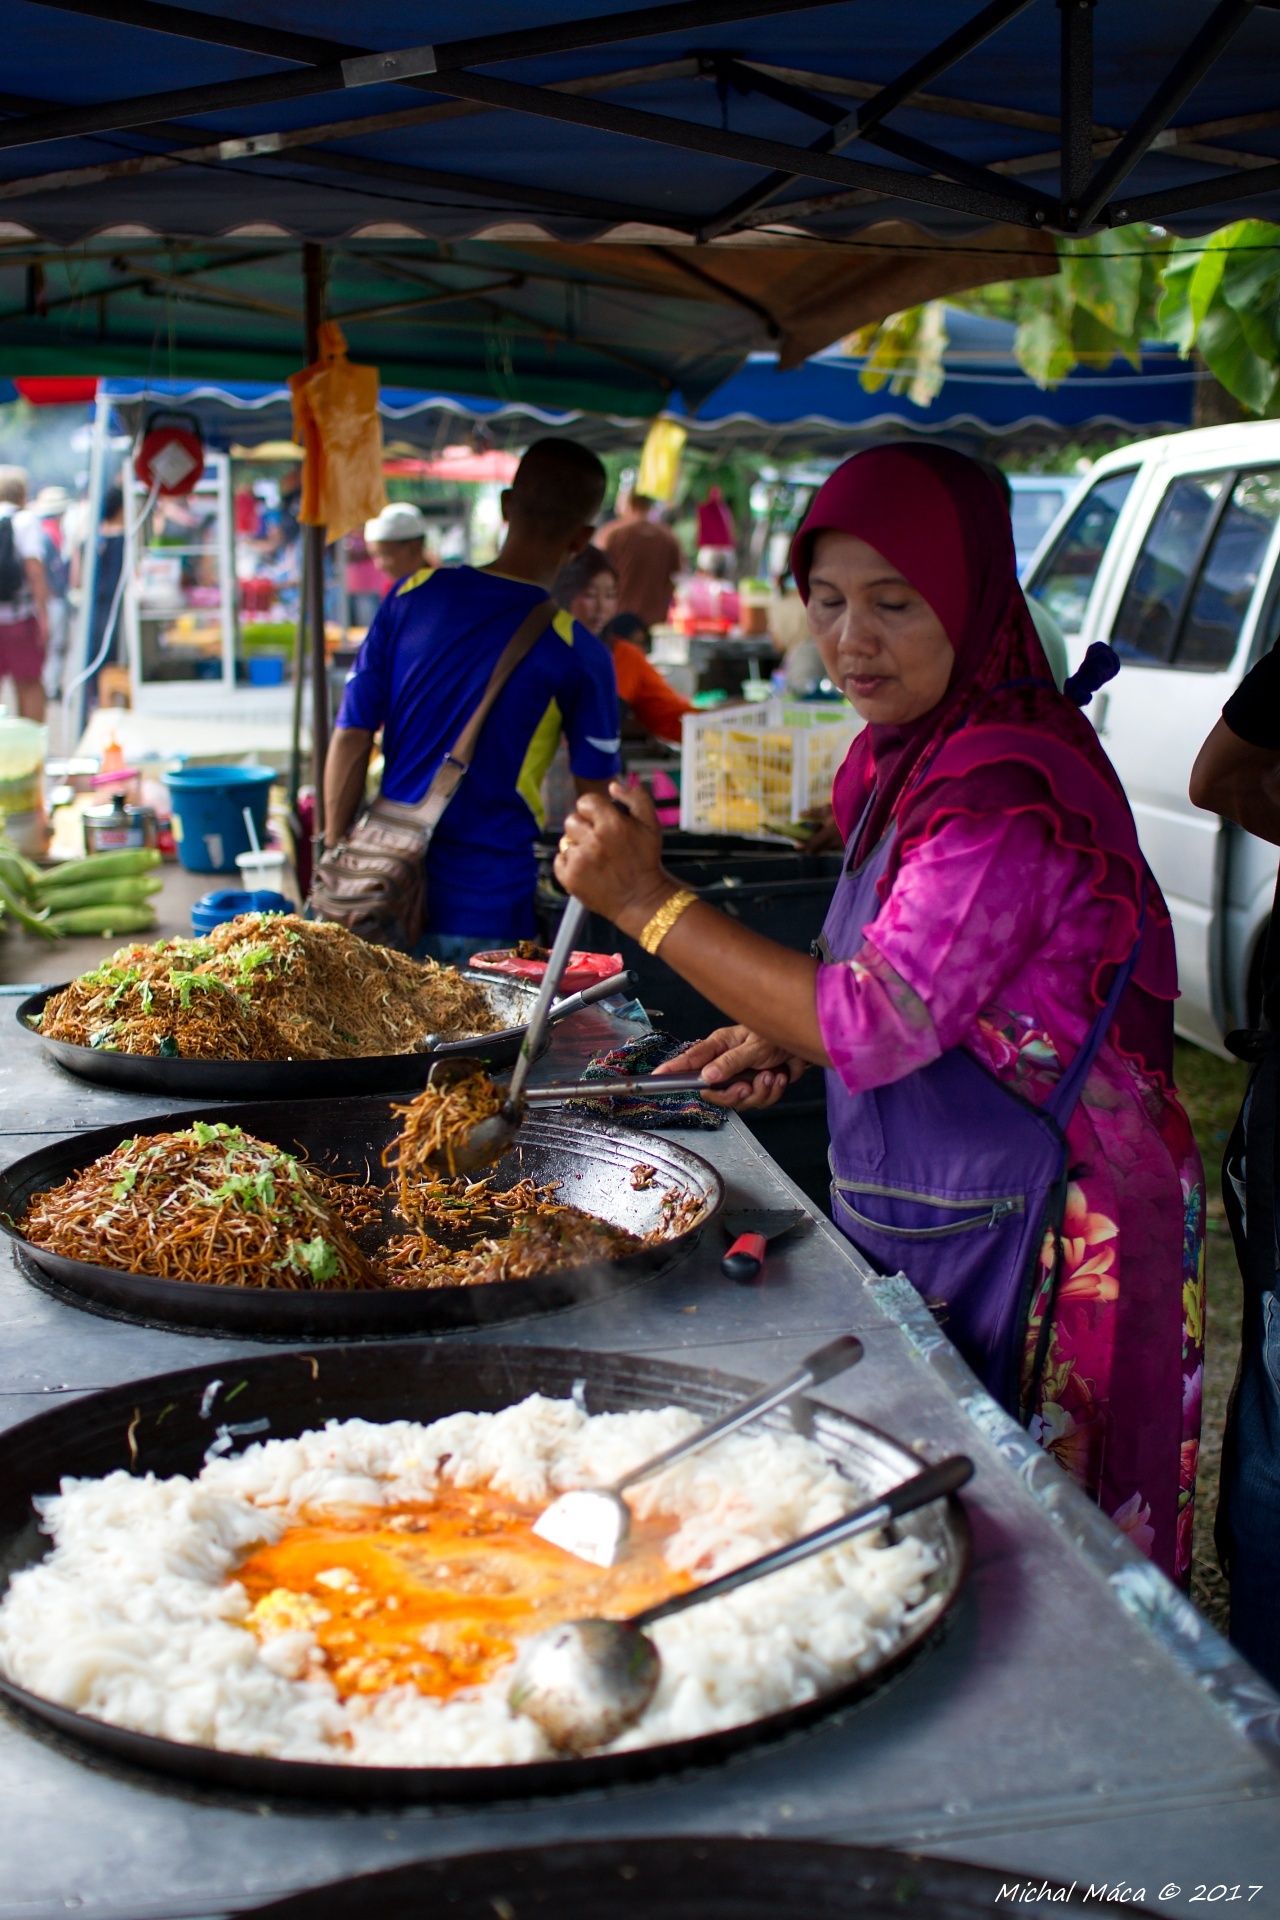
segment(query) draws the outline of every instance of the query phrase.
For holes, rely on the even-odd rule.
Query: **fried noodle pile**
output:
[[[17,1226],[29,1241],[65,1258],[136,1274],[209,1285],[306,1290],[437,1289],[527,1278],[561,1268],[620,1258],[682,1233],[701,1205],[696,1195],[675,1188],[662,1196],[660,1225],[643,1238],[555,1198],[556,1186],[525,1179],[503,1192],[494,1192],[491,1179],[421,1182],[412,1194],[410,1213],[398,1211],[396,1190],[328,1174],[232,1126],[197,1122],[184,1131],[133,1137],[59,1185],[35,1196]]]
[[[386,1056],[414,1051],[427,1034],[484,1034],[502,1027],[481,986],[434,962],[417,962],[390,949],[369,944],[336,923],[309,921],[295,915],[246,914],[219,926],[207,938],[129,945],[47,1001],[38,1027],[44,1037],[101,1050],[172,1057],[236,1060],[332,1059]]]

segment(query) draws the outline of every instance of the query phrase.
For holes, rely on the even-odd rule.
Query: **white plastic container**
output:
[[[269,890],[287,894],[289,890],[287,861],[282,848],[269,847],[257,852],[250,851],[235,856],[244,891]]]

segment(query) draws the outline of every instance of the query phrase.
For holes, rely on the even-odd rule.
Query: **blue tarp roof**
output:
[[[709,428],[739,421],[772,424],[808,422],[863,431],[896,423],[925,433],[970,428],[992,435],[1037,425],[1073,430],[1115,426],[1146,431],[1173,430],[1191,425],[1194,389],[1205,375],[1161,343],[1149,343],[1140,373],[1119,359],[1103,371],[1076,370],[1057,388],[1042,391],[1021,371],[1012,351],[1013,326],[948,308],[947,323],[950,344],[944,358],[945,377],[941,389],[926,407],[885,387],[867,392],[858,378],[861,362],[835,352],[816,356],[792,372],[780,373],[773,356],[756,354],[697,409],[692,420]]]
[[[580,240],[623,229],[697,236],[773,223],[844,239],[889,216],[953,237],[1001,220],[1052,231],[1152,217],[1183,231],[1205,231],[1244,211],[1280,220],[1280,133],[1275,112],[1280,10],[1184,0],[1061,8],[1050,0],[995,0],[980,11],[957,0],[845,0],[799,6],[792,0],[703,0],[648,10],[576,0],[385,0],[375,9],[342,0],[212,0],[182,8],[137,0],[0,0],[6,88],[0,125],[0,231],[70,242],[110,229],[178,235],[285,234],[335,241],[356,234],[458,238],[512,230]],[[1078,36],[1068,71],[1092,74],[1092,90],[1072,90],[1067,141],[1058,129],[1062,35]]]

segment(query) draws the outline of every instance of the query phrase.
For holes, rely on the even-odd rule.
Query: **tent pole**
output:
[[[306,561],[304,572],[307,620],[310,629],[311,661],[315,850],[317,860],[323,850],[324,828],[324,776],[329,734],[329,700],[324,617],[326,528],[321,525],[305,527]],[[311,366],[319,357],[319,331],[323,313],[324,281],[324,254],[321,245],[305,242],[303,250],[306,328],[306,363]]]
[[[305,538],[301,545],[298,606],[295,630],[293,660],[293,685],[289,780],[289,801],[291,809],[296,812],[302,777],[302,723],[305,681],[308,655],[307,648],[307,549]]]

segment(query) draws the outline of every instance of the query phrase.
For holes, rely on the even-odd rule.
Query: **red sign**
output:
[[[145,424],[135,452],[134,470],[140,484],[150,493],[153,489],[162,496],[174,497],[191,493],[201,477],[205,461],[203,442],[198,423],[192,415],[152,413]]]

